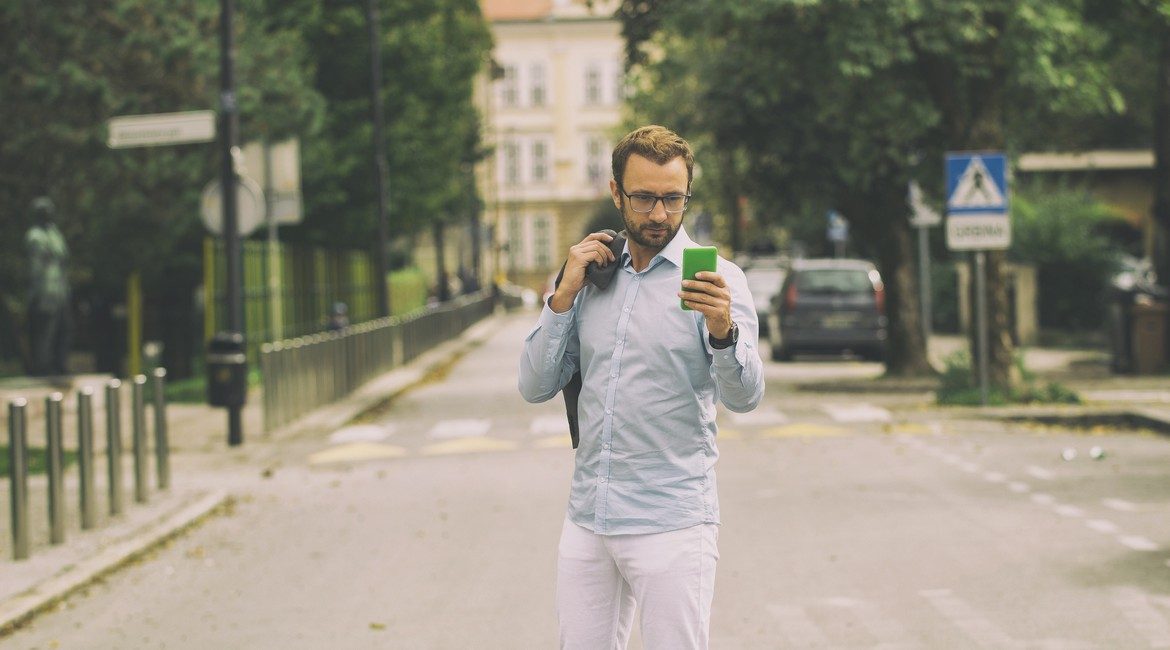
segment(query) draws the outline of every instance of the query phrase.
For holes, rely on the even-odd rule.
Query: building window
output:
[[[534,182],[540,183],[547,182],[549,178],[548,153],[548,146],[545,140],[535,140],[532,145],[532,178]]]
[[[511,186],[515,186],[520,184],[520,148],[517,142],[509,140],[505,142],[502,151],[503,161],[504,184]]]
[[[604,143],[600,137],[589,137],[586,146],[586,171],[587,179],[590,184],[596,184],[601,183],[604,179]]]
[[[586,69],[585,76],[585,103],[589,105],[595,105],[600,104],[602,99],[601,78],[601,72],[599,66],[592,64]]]
[[[545,215],[539,215],[534,219],[533,247],[535,268],[541,270],[551,267],[551,246],[552,248],[550,221],[549,217]]]
[[[620,104],[626,99],[627,95],[626,77],[619,63],[615,77],[615,84],[614,88],[615,92],[614,98],[614,102]]]
[[[523,244],[524,238],[524,233],[523,224],[521,217],[518,213],[512,212],[507,216],[507,257],[510,270],[519,270],[521,261],[523,260],[524,248]]]
[[[531,71],[530,86],[530,95],[531,105],[535,107],[541,107],[545,105],[547,100],[547,91],[545,73],[545,68],[543,63],[532,64]]]
[[[504,73],[501,80],[500,93],[501,104],[505,107],[514,107],[518,105],[518,72],[515,65],[506,65],[503,67]]]

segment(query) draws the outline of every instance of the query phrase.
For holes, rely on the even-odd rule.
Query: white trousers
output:
[[[556,600],[561,650],[625,650],[631,633],[636,604],[641,610],[641,635],[645,650],[704,650],[708,648],[710,615],[718,553],[718,525],[704,524],[666,533],[602,536],[565,519],[558,554]]]

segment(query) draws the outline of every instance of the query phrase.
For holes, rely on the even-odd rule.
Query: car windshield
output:
[[[784,273],[782,269],[752,269],[745,273],[750,292],[754,295],[761,295],[768,296],[777,292],[783,279]]]
[[[866,272],[862,270],[852,269],[825,269],[806,271],[800,274],[798,282],[799,291],[811,293],[860,293],[872,291],[873,287]]]

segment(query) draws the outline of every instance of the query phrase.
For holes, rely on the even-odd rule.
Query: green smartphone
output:
[[[717,258],[717,248],[712,246],[692,247],[684,248],[683,255],[682,280],[693,280],[698,272],[705,271],[716,272]],[[681,307],[685,310],[691,310],[684,301],[680,300]]]

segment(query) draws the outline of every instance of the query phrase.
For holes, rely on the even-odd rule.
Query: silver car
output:
[[[823,354],[849,354],[876,361],[885,360],[888,337],[884,284],[875,266],[866,260],[828,258],[794,260],[779,293],[772,299],[769,319],[772,360],[785,361],[800,353]]]

